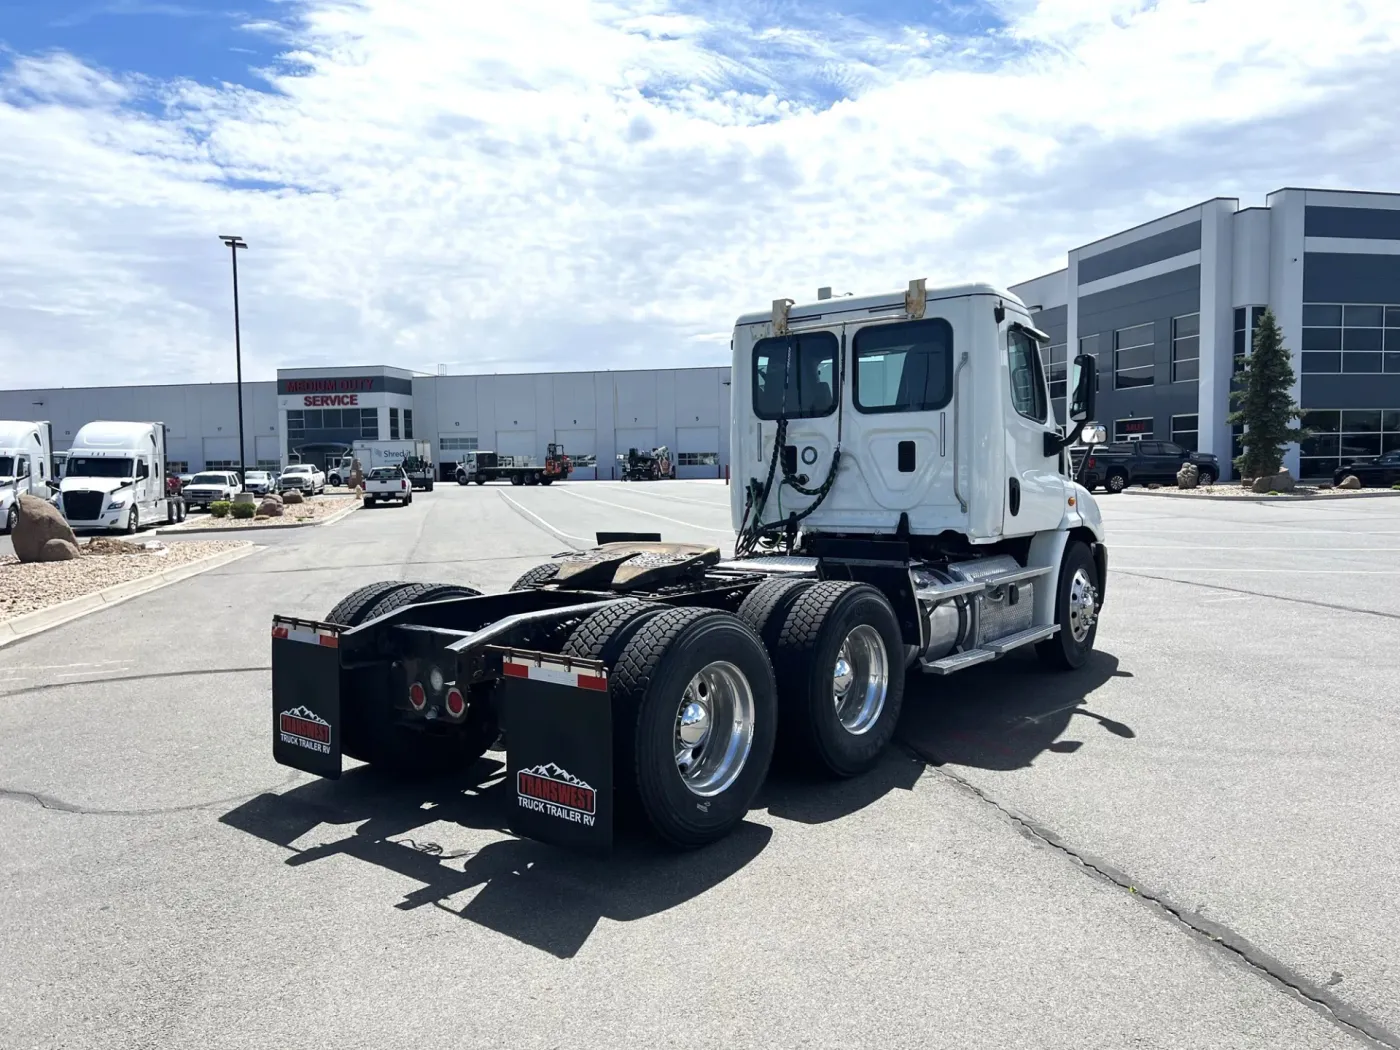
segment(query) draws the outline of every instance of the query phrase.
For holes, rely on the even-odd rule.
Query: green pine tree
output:
[[[1241,441],[1244,453],[1233,461],[1242,477],[1252,478],[1276,474],[1280,472],[1285,444],[1302,440],[1306,433],[1293,423],[1300,415],[1300,409],[1291,396],[1294,375],[1291,360],[1276,319],[1271,310],[1265,309],[1254,332],[1252,353],[1245,358],[1240,375],[1240,389],[1231,392],[1231,400],[1236,409],[1229,417],[1230,423],[1245,425]]]

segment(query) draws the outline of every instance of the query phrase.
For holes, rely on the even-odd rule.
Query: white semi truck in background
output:
[[[732,346],[733,554],[704,544],[662,543],[657,533],[599,534],[595,549],[569,552],[524,574],[507,593],[484,595],[462,585],[386,581],[356,589],[320,620],[275,615],[272,628],[273,751],[277,761],[324,777],[339,777],[343,755],[407,773],[467,768],[504,733],[508,766],[501,793],[515,833],[599,853],[611,847],[614,812],[626,811],[670,846],[689,849],[717,840],[745,819],[777,745],[820,774],[849,778],[872,768],[895,735],[909,671],[946,676],[1030,646],[1049,668],[1073,671],[1091,658],[1105,589],[1108,548],[1095,498],[1071,477],[1066,451],[1077,441],[1103,442],[1103,427],[1094,426],[1095,360],[1087,354],[1074,358],[1067,429],[1054,421],[1042,355],[1049,341],[1014,294],[980,283],[929,291],[918,279],[905,292],[796,305],[785,298],[736,322]]]
[[[0,521],[6,534],[12,532],[18,519],[18,500],[21,495],[31,495],[48,501],[51,497],[50,482],[57,477],[52,448],[52,425],[47,421],[0,421]]]
[[[94,421],[81,427],[69,448],[64,475],[60,483],[60,508],[73,529],[118,529],[132,534],[143,526],[174,523],[183,516],[183,504],[178,496],[168,493],[166,479],[166,426],[159,422]]]

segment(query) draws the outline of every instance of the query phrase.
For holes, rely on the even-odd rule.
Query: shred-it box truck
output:
[[[18,520],[18,500],[21,495],[30,495],[48,501],[51,495],[49,483],[57,477],[52,451],[52,427],[48,421],[0,421],[0,521],[6,534],[12,532]]]
[[[352,457],[358,459],[365,474],[378,467],[395,466],[403,468],[413,488],[428,491],[433,491],[435,477],[432,462],[432,449],[430,440],[406,440],[366,441],[355,442],[352,448]],[[344,473],[348,477],[348,468]]]
[[[277,761],[327,778],[340,777],[344,755],[390,770],[467,769],[503,732],[507,747],[506,820],[517,834],[597,852],[610,848],[614,813],[625,811],[674,848],[692,848],[717,840],[741,822],[765,777],[776,740],[821,774],[848,778],[872,768],[895,734],[907,674],[951,675],[1030,646],[1051,670],[1078,669],[1092,652],[1105,588],[1108,555],[1098,504],[1070,475],[1065,451],[1077,440],[1104,441],[1102,427],[1082,427],[1095,411],[1094,358],[1074,359],[1068,434],[1054,423],[1042,356],[1048,341],[1017,297],[983,283],[928,291],[920,279],[905,292],[795,306],[789,299],[738,320],[733,334],[732,415],[734,553],[639,533],[599,535],[597,548],[570,553],[525,573],[507,593],[484,595],[462,585],[385,581],[349,593],[321,620],[276,615],[272,623],[272,738]]]
[[[166,426],[159,422],[130,422],[96,421],[84,425],[75,436],[69,450],[63,479],[60,483],[60,506],[73,529],[119,529],[132,534],[145,525],[172,524],[184,517],[183,501],[177,496],[168,495],[166,481]]]

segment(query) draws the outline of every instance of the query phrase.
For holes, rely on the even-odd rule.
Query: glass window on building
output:
[[[413,415],[412,410],[407,408],[403,410],[403,421],[404,439],[413,439]]]
[[[439,445],[443,452],[453,452],[474,451],[478,449],[478,438],[474,435],[469,436],[454,434],[440,436]]]
[[[1115,389],[1143,387],[1154,384],[1154,325],[1149,323],[1115,331],[1114,336]]]
[[[370,408],[360,410],[359,426],[361,439],[374,440],[379,440],[379,422],[377,409]]]
[[[1199,313],[1177,317],[1172,320],[1172,382],[1181,382],[1199,380],[1199,344],[1200,320]]]
[[[1189,451],[1199,451],[1198,431],[1199,427],[1197,414],[1171,416],[1171,441]]]
[[[203,470],[208,471],[236,471],[239,465],[236,461],[226,459],[206,460]]]
[[[1120,443],[1130,441],[1152,440],[1153,435],[1152,422],[1151,418],[1130,418],[1115,420],[1113,426],[1113,443]]]
[[[188,461],[180,460],[167,460],[167,469],[169,473],[180,475],[190,473]]]
[[[1301,342],[1301,371],[1308,374],[1400,374],[1400,306],[1355,304],[1304,304]]]
[[[1400,410],[1372,409],[1309,409],[1302,414],[1301,425],[1310,432],[1300,446],[1300,477],[1330,477],[1338,469],[1358,459],[1380,455],[1387,452],[1400,450]]]
[[[278,472],[281,468],[281,464],[279,460],[258,459],[254,469],[267,472]]]
[[[1049,388],[1049,396],[1059,415],[1063,416],[1064,404],[1067,394],[1067,368],[1066,343],[1049,345],[1046,349],[1046,372]]]
[[[678,466],[714,466],[718,464],[718,452],[680,452],[677,461]]]
[[[388,409],[389,419],[389,440],[400,440],[400,433],[399,410],[395,406]]]

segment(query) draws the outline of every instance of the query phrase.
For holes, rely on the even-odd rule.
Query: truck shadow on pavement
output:
[[[1015,654],[963,674],[940,678],[912,671],[907,678],[904,705],[894,747],[874,770],[846,781],[817,780],[777,765],[756,804],[780,818],[813,825],[839,819],[871,806],[893,790],[911,790],[929,765],[957,765],[1004,771],[1030,767],[1044,751],[1071,755],[1083,745],[1081,740],[1063,738],[1068,730],[1080,724],[1090,731],[1105,731],[1127,741],[1136,737],[1130,726],[1095,713],[1085,706],[1089,696],[1111,679],[1131,677],[1111,654],[1095,651],[1085,666],[1074,672],[1048,674],[1032,654]]]
[[[367,768],[352,769],[338,781],[313,781],[280,795],[261,794],[223,815],[219,822],[290,850],[287,865],[300,866],[343,855],[382,867],[421,884],[395,905],[405,911],[430,905],[563,959],[579,952],[601,918],[628,922],[668,910],[700,895],[741,870],[763,850],[773,834],[768,827],[746,821],[721,842],[695,853],[673,854],[621,828],[609,859],[589,858],[524,839],[493,840],[477,848],[453,848],[434,839],[480,839],[462,833],[462,828],[504,832],[501,817],[507,810],[500,763],[487,756],[469,775],[409,785],[395,782]],[[346,835],[339,828],[358,824]]]

